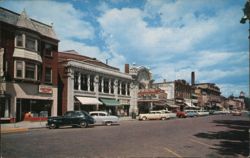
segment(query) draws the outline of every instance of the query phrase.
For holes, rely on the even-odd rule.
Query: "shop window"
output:
[[[94,91],[94,76],[92,75],[90,75],[90,91]]]
[[[23,35],[21,34],[17,34],[16,37],[16,46],[21,47],[23,47]]]
[[[88,90],[88,76],[85,74],[81,74],[81,90]]]
[[[21,61],[16,61],[16,77],[22,78],[23,76],[23,62]]]
[[[109,79],[108,78],[104,78],[104,93],[109,93]]]
[[[35,79],[35,64],[27,62],[25,65],[25,78],[30,79]]]
[[[45,82],[50,83],[52,82],[52,69],[50,67],[46,67],[45,70]]]
[[[52,45],[47,43],[45,45],[44,55],[47,56],[52,57]]]
[[[78,84],[79,86],[78,80],[78,76],[79,76],[78,72],[75,72],[74,75],[74,89],[77,90],[78,90]]]
[[[36,45],[37,43],[36,39],[33,38],[29,36],[26,36],[26,47],[25,45],[26,49],[28,49],[32,51],[37,51],[37,45]]]
[[[128,84],[127,87],[127,94],[130,95],[130,84]]]

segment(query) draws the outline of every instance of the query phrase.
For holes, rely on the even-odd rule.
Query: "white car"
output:
[[[165,110],[161,110],[161,112],[166,114],[170,117],[168,118],[176,118],[177,117],[176,113],[170,112],[172,111]]]
[[[160,111],[152,111],[149,113],[143,114],[139,114],[139,120],[165,120],[170,118],[169,115],[164,113]]]
[[[118,117],[113,115],[109,115],[107,112],[103,111],[93,111],[89,112],[89,115],[93,117],[95,120],[96,121],[95,124],[105,125],[109,126],[113,124],[117,124],[119,123],[119,119]]]
[[[205,116],[209,115],[209,112],[204,110],[198,110],[197,112],[198,116]]]

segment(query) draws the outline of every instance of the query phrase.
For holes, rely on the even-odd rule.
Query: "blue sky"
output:
[[[109,64],[119,68],[124,71],[124,63],[142,65],[150,68],[156,82],[161,82],[164,78],[168,81],[172,81],[176,79],[184,79],[189,82],[192,70],[196,72],[196,83],[203,83],[203,82],[216,83],[221,89],[222,95],[227,96],[233,94],[237,97],[242,90],[249,96],[249,79],[248,44],[248,25],[239,22],[243,14],[242,9],[246,1],[242,0],[163,0],[99,0],[45,1],[47,0],[39,1],[4,1],[0,2],[1,6],[18,13],[25,9],[29,17],[43,22],[49,24],[53,23],[54,28],[60,41],[59,46],[60,51],[73,49],[84,55],[95,57],[104,62],[108,59]]]

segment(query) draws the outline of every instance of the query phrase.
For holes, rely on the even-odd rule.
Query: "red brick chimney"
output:
[[[195,72],[192,72],[191,75],[191,85],[194,85],[195,83]]]
[[[129,64],[125,64],[125,73],[129,73]]]

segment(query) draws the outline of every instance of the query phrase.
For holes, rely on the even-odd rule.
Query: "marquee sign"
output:
[[[48,94],[52,94],[53,92],[53,90],[51,86],[43,85],[39,85],[39,93]]]

